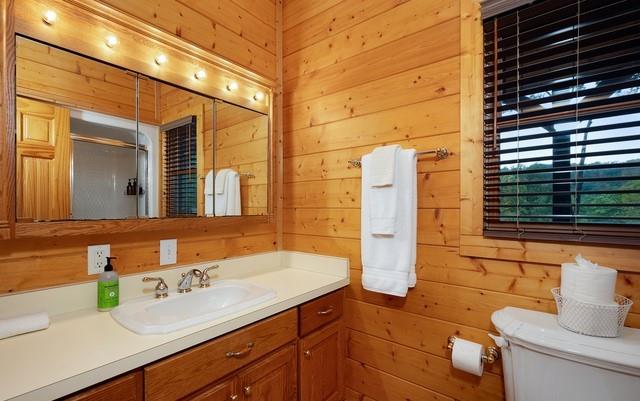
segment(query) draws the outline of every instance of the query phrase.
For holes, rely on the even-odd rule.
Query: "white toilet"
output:
[[[506,396],[506,401],[640,401],[640,330],[625,328],[621,337],[615,338],[602,338],[580,335],[561,328],[557,323],[555,315],[516,308],[508,307],[493,313],[492,321],[502,337],[495,340],[501,348]]]

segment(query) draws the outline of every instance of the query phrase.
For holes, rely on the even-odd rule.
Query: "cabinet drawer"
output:
[[[145,367],[145,401],[174,401],[201,389],[226,375],[240,368],[296,338],[297,318],[295,310],[290,310],[280,314],[190,349]]]
[[[299,316],[300,324],[299,329],[300,337],[304,336],[318,328],[338,318],[342,315],[343,309],[344,292],[342,289],[311,301],[299,307]]]
[[[110,401],[114,400],[125,401],[142,401],[142,371],[137,371],[119,377],[100,384],[69,397],[63,399],[67,401]]]

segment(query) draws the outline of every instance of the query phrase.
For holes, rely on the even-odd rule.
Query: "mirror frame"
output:
[[[277,135],[274,120],[274,95],[276,91],[276,80],[257,74],[159,29],[94,0],[30,0],[21,2],[21,7],[15,7],[13,1],[9,0],[3,8],[4,26],[1,35],[4,58],[2,69],[4,87],[2,99],[5,107],[2,113],[5,132],[1,142],[3,154],[0,158],[3,171],[0,177],[0,204],[5,210],[0,211],[0,239],[70,236],[172,230],[210,229],[244,225],[270,224],[275,222],[276,203],[281,203],[276,195],[275,186],[282,181],[280,154],[275,148]],[[269,119],[268,150],[268,210],[265,216],[162,218],[142,218],[127,220],[98,220],[20,223],[16,221],[15,132],[16,63],[15,50],[16,34],[100,61],[134,71],[158,80],[267,114]],[[115,34],[129,47],[127,54],[115,56],[104,44],[105,31]],[[44,7],[55,9],[62,20],[74,21],[73,29],[62,24],[46,25],[41,18]],[[160,50],[172,60],[171,68],[162,69],[150,61]],[[206,84],[193,79],[194,68],[205,68],[209,74]],[[251,98],[258,89],[266,94],[264,104],[258,106]],[[229,80],[240,83],[240,89],[231,93],[224,88]],[[274,172],[276,164],[280,172],[276,181]],[[74,34],[79,31],[86,32],[80,38]]]

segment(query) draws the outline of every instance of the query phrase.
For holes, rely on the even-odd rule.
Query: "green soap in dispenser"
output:
[[[119,280],[118,273],[114,271],[111,260],[117,258],[113,257],[107,257],[107,264],[104,269],[104,272],[99,275],[97,286],[98,294],[97,307],[98,311],[108,311],[119,305]]]

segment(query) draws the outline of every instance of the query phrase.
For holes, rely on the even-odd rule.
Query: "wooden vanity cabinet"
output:
[[[97,385],[63,399],[73,401],[309,401],[339,401],[343,399],[343,369],[344,361],[342,319],[344,291],[339,290],[288,310],[145,366],[142,370],[138,370]]]
[[[343,376],[345,356],[343,349],[343,343],[342,314],[344,298],[344,290],[339,290],[303,305],[299,309],[301,338],[298,343],[299,379],[299,401],[338,401],[343,399]]]

